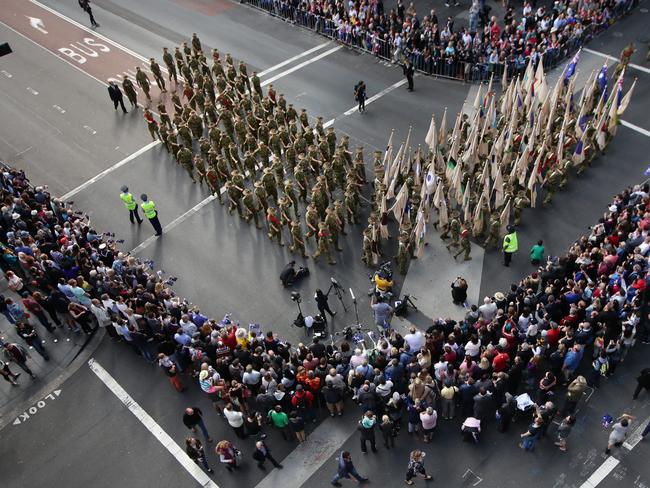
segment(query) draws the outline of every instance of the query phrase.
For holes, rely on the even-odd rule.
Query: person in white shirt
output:
[[[491,322],[496,315],[497,311],[497,305],[488,297],[484,297],[484,304],[479,307],[479,313],[481,317],[487,321]]]
[[[481,347],[481,340],[474,334],[470,339],[465,346],[465,353],[475,359],[479,356]]]
[[[225,407],[223,411],[225,417],[229,424],[233,429],[238,437],[242,438],[246,437],[244,426],[244,421],[242,412],[236,411],[233,406],[232,403],[228,403]]]
[[[412,353],[416,353],[420,351],[423,346],[425,342],[425,337],[423,333],[415,328],[416,327],[411,327],[409,333],[404,336],[404,340],[409,344],[410,350]]]

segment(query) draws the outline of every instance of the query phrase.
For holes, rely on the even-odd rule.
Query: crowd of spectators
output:
[[[398,62],[408,59],[420,70],[426,73],[473,80],[489,78],[492,73],[499,77],[505,68],[510,76],[523,72],[530,58],[535,62],[543,54],[545,66],[551,67],[582,45],[594,35],[608,27],[612,21],[633,7],[635,0],[607,0],[593,1],[557,0],[549,7],[528,1],[517,7],[508,3],[502,20],[490,14],[491,7],[483,0],[472,0],[469,10],[469,25],[457,26],[453,18],[441,15],[434,9],[424,13],[418,12],[412,2],[407,6],[400,0],[387,12],[381,0],[246,0],[250,3],[281,17],[311,28],[346,43]]]
[[[31,345],[37,327],[29,313],[52,335],[61,333],[55,326],[69,328],[69,333],[91,333],[99,327],[149,362],[157,363],[179,393],[191,385],[200,388],[240,438],[259,434],[269,425],[289,440],[305,441],[306,426],[315,421],[320,409],[333,417],[342,415],[349,396],[364,412],[359,424],[362,450],[375,449],[375,429],[381,432],[386,448],[390,448],[400,427],[430,443],[439,419],[452,420],[459,412],[474,441],[486,422],[497,418],[499,429],[504,431],[517,411],[519,394],[526,393],[535,404],[536,418],[526,434],[525,447],[529,447],[557,412],[572,413],[587,383],[597,389],[601,377],[613,374],[639,336],[644,343],[650,340],[647,324],[647,272],[650,253],[650,188],[646,185],[628,189],[616,196],[599,222],[563,256],[551,258],[537,272],[469,309],[463,320],[438,320],[423,332],[413,327],[404,336],[394,330],[379,340],[375,349],[366,351],[345,342],[333,347],[316,340],[294,347],[257,326],[241,327],[228,316],[221,320],[211,319],[172,292],[171,281],[152,271],[150,264],[119,252],[118,243],[94,230],[82,212],[75,212],[68,204],[51,198],[45,187],[32,187],[22,172],[8,167],[0,174],[0,236],[3,268],[11,289],[25,298],[21,305],[7,297],[3,314],[19,328],[30,327],[30,335],[20,334]]]

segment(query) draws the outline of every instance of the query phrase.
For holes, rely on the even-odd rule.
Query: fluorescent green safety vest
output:
[[[123,202],[126,208],[131,211],[132,210],[136,209],[137,205],[137,204],[133,197],[131,193],[120,193],[120,198]]]
[[[516,252],[518,249],[518,241],[516,232],[511,232],[513,233],[507,234],[504,238],[503,245],[503,249],[505,252],[512,253]]]
[[[141,202],[141,206],[145,215],[148,219],[152,219],[156,217],[157,213],[155,209],[155,205],[153,201],[147,201],[142,203]]]

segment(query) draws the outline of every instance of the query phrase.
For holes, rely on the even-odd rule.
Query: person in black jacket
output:
[[[408,91],[413,91],[414,87],[413,78],[415,70],[413,65],[410,61],[406,61],[406,62],[403,66],[403,73],[406,77],[408,82]]]
[[[277,468],[281,469],[284,467],[275,460],[271,454],[269,449],[265,443],[265,442],[260,440],[256,442],[256,448],[252,455],[252,456],[257,462],[258,468],[262,469],[266,469],[264,464],[267,459]]]
[[[186,440],[186,452],[189,457],[197,464],[201,463],[208,473],[214,473],[213,469],[211,469],[207,463],[204,450],[200,440],[194,437],[187,437]]]
[[[109,95],[114,105],[116,111],[119,104],[125,114],[128,113],[123,102],[123,95],[119,87],[115,81],[110,81],[108,88]]]
[[[332,318],[336,315],[336,312],[332,312],[329,306],[328,301],[328,294],[324,294],[321,289],[317,289],[314,296],[319,312],[325,321],[327,321],[326,317],[325,312],[329,313]]]
[[[637,378],[637,386],[635,390],[633,395],[633,399],[637,399],[639,394],[643,388],[647,390],[645,391],[650,391],[650,368],[646,368],[642,370]]]

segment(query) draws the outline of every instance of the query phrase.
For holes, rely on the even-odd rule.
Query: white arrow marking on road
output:
[[[29,20],[31,26],[37,30],[44,34],[48,34],[48,31],[44,29],[44,25],[42,20],[38,18],[27,16],[26,16]]]
[[[58,389],[60,390],[55,390],[51,393],[47,395],[33,406],[28,409],[22,413],[14,420],[13,425],[19,425],[24,422],[28,420],[31,416],[35,415],[39,410],[44,408],[47,404],[46,399],[53,400],[60,396],[62,390]]]

